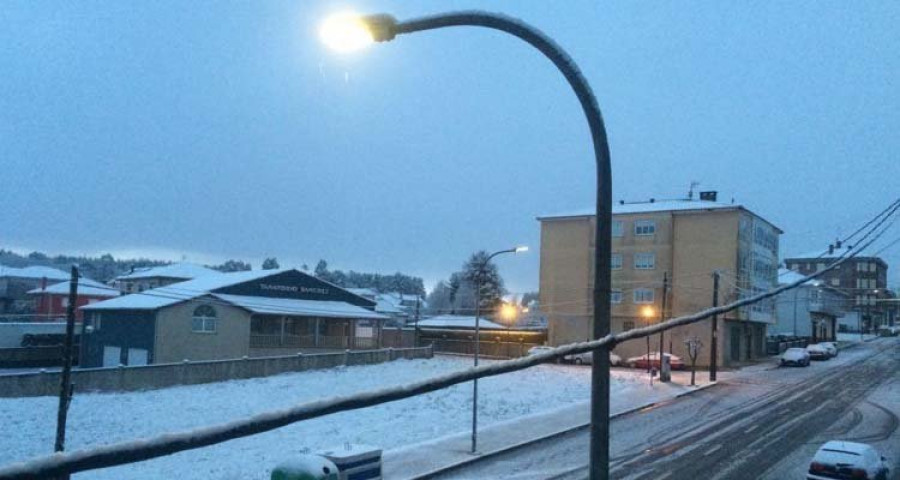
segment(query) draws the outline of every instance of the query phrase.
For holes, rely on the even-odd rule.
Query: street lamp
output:
[[[612,197],[611,164],[606,132],[602,116],[593,92],[577,65],[557,43],[534,27],[506,15],[479,11],[462,11],[434,15],[399,22],[390,15],[371,15],[351,19],[346,16],[330,18],[331,26],[327,30],[331,45],[359,48],[369,43],[368,38],[376,42],[390,41],[398,35],[454,26],[474,26],[503,31],[524,41],[538,50],[553,63],[566,79],[579,101],[591,132],[596,168],[597,187],[594,237],[593,310],[592,339],[601,339],[610,333],[610,274]],[[609,350],[616,345],[609,344],[597,349],[592,365],[591,421],[589,455],[591,480],[609,479]],[[363,40],[344,43],[336,32],[344,32],[349,37]]]
[[[475,278],[476,279],[475,298],[475,332],[474,365],[476,368],[479,364],[480,342],[480,317],[481,287],[482,273],[493,258],[499,255],[511,253],[516,254],[528,251],[528,246],[518,246],[513,248],[498,251],[488,255],[478,267]],[[477,454],[477,420],[478,380],[476,377],[473,381],[472,420],[471,447],[471,454]]]

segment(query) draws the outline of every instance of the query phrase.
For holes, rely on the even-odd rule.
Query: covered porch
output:
[[[382,344],[382,319],[335,318],[321,317],[260,314],[251,316],[250,335],[250,348],[252,354],[254,349],[290,349],[295,351],[305,349],[329,349],[333,350],[356,349],[373,349],[380,348]]]

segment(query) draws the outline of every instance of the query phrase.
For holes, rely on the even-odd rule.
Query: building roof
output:
[[[305,315],[325,317],[343,317],[381,319],[388,317],[346,302],[291,299],[287,298],[250,296],[211,293],[215,290],[295,270],[291,269],[223,272],[218,272],[198,278],[107,300],[82,307],[83,310],[154,310],[208,295],[212,296],[220,300],[255,313],[289,315]]]
[[[779,268],[778,273],[778,281],[779,285],[789,284],[800,280],[806,276],[801,274],[785,268]],[[805,284],[803,285],[820,286],[824,283],[818,279],[814,279],[803,283]]]
[[[130,273],[116,277],[116,280],[131,280],[160,277],[182,279],[188,280],[213,274],[220,274],[223,273],[194,263],[180,262],[162,266],[137,269]]]
[[[78,295],[114,297],[121,295],[119,290],[88,278],[83,277],[78,280],[77,291]],[[29,294],[69,294],[70,281],[64,281],[49,286],[45,289],[37,288],[26,292]]]
[[[219,294],[213,294],[213,296],[231,304],[245,309],[254,313],[282,315],[299,315],[332,318],[348,318],[385,319],[389,317],[371,311],[361,307],[338,301],[323,301],[292,299]]]
[[[475,328],[475,316],[442,315],[419,321],[417,325],[420,328],[444,328],[471,329]],[[505,330],[507,327],[481,317],[478,323],[480,328],[489,329]]]
[[[41,279],[46,278],[49,280],[61,281],[70,279],[70,274],[54,268],[42,266],[32,266],[21,268],[10,267],[0,265],[0,277],[9,277],[35,279]]]
[[[784,260],[816,260],[820,259],[827,260],[832,260],[847,256],[850,252],[849,246],[841,249],[835,249],[831,252],[827,249],[811,251],[800,255],[788,256]],[[886,264],[882,258],[864,255],[859,255],[853,258],[860,259],[874,259]]]

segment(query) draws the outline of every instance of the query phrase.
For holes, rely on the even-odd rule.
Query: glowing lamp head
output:
[[[527,252],[529,248],[527,247],[529,246],[519,246],[515,248],[515,254]]]
[[[320,38],[327,46],[339,52],[350,52],[362,49],[374,42],[374,37],[364,17],[352,12],[342,12],[328,17],[323,23],[320,29]]]
[[[644,318],[651,318],[655,316],[655,311],[653,307],[649,306],[646,306],[641,309],[641,313]]]
[[[517,310],[512,304],[504,303],[501,307],[501,312],[500,310],[501,317],[505,320],[510,321],[514,320],[517,314]]]

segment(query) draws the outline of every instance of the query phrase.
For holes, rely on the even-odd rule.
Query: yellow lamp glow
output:
[[[511,304],[506,303],[501,306],[501,317],[506,320],[512,322],[510,321],[514,320],[517,314],[517,309]]]
[[[653,307],[649,306],[646,306],[641,309],[641,313],[643,317],[648,319],[651,318],[655,317],[656,313]]]
[[[329,47],[339,52],[350,52],[361,49],[374,42],[373,35],[366,23],[361,16],[353,12],[343,12],[328,17],[323,23],[320,29],[320,39]]]

